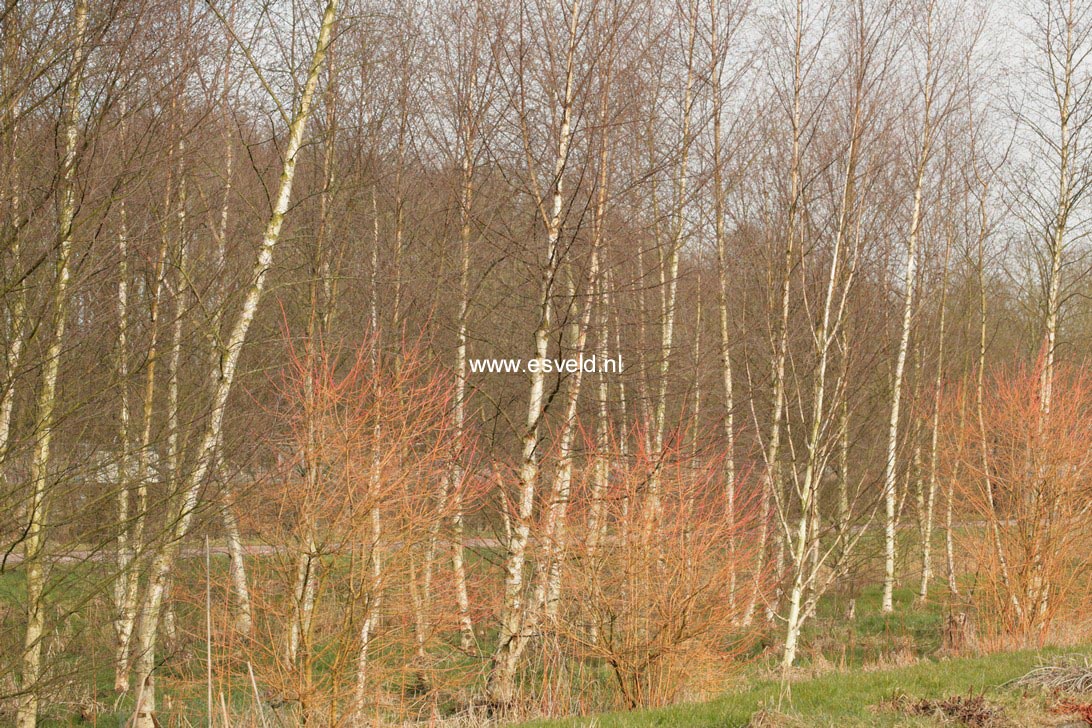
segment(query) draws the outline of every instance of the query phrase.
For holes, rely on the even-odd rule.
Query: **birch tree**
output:
[[[873,16],[862,2],[852,7],[847,36],[848,77],[848,114],[844,150],[839,153],[839,178],[826,259],[825,283],[821,286],[811,343],[815,353],[809,403],[796,406],[801,413],[811,409],[804,421],[802,468],[789,472],[798,509],[793,516],[782,498],[777,498],[778,519],[785,531],[791,577],[782,667],[787,671],[794,663],[801,627],[859,539],[861,531],[854,535],[845,528],[835,529],[830,545],[823,541],[821,509],[822,488],[839,442],[838,433],[829,423],[837,422],[835,411],[849,407],[846,400],[839,407],[838,398],[848,398],[848,381],[831,381],[832,360],[846,324],[847,304],[852,294],[862,249],[860,198],[863,146],[874,140],[869,128],[882,126],[876,116],[875,98],[883,93],[891,57],[888,36],[892,16],[880,10]],[[806,311],[812,311],[806,279],[800,284]],[[819,568],[836,558],[825,576]],[[807,268],[807,258],[801,258],[801,277]],[[786,421],[786,429],[791,435],[792,421]]]
[[[1085,235],[1081,205],[1092,181],[1087,162],[1090,153],[1089,128],[1092,122],[1092,10],[1073,0],[1048,0],[1030,9],[1035,19],[1033,41],[1039,53],[1041,82],[1045,86],[1041,106],[1020,114],[1018,119],[1044,151],[1045,170],[1033,183],[1043,182],[1044,194],[1033,188],[1028,190],[1035,223],[1042,228],[1030,232],[1041,241],[1046,294],[1043,307],[1043,363],[1040,388],[1040,400],[1043,413],[1049,415],[1060,317],[1063,302],[1064,272],[1073,237]]]
[[[515,696],[515,670],[527,636],[524,632],[524,571],[539,473],[539,444],[542,421],[546,405],[546,380],[545,365],[554,318],[552,298],[561,258],[559,247],[565,198],[564,180],[574,136],[573,109],[575,102],[580,31],[585,23],[581,0],[575,0],[561,9],[561,27],[548,27],[555,21],[546,7],[535,8],[542,13],[541,21],[547,25],[547,40],[558,54],[560,75],[550,92],[555,105],[553,113],[557,126],[552,168],[544,189],[538,182],[528,125],[532,121],[526,116],[527,70],[521,67],[520,87],[518,91],[519,121],[537,214],[543,224],[545,239],[537,297],[533,352],[526,417],[521,438],[516,514],[504,561],[505,579],[497,644],[492,656],[488,688],[489,701],[502,709],[511,704]]]
[[[952,111],[958,89],[959,66],[952,53],[955,40],[951,36],[954,29],[952,14],[930,0],[916,7],[913,38],[914,50],[921,54],[915,105],[919,117],[911,133],[914,141],[910,211],[905,233],[901,322],[892,378],[883,487],[885,511],[884,532],[884,574],[881,610],[887,614],[894,610],[893,595],[896,578],[896,544],[899,499],[897,458],[900,445],[900,418],[906,363],[915,311],[914,302],[915,286],[918,278],[919,250],[928,174],[939,126]]]
[[[141,697],[135,724],[141,728],[152,727],[155,708],[155,690],[153,678],[157,632],[167,584],[183,538],[187,535],[193,519],[198,497],[222,439],[222,427],[227,399],[231,391],[241,350],[265,288],[265,284],[290,200],[296,165],[320,72],[330,40],[337,10],[337,0],[328,0],[321,18],[314,50],[300,95],[288,124],[284,161],[274,204],[255,258],[252,278],[239,313],[230,331],[218,369],[210,373],[216,382],[210,413],[193,464],[184,481],[180,499],[172,507],[174,518],[169,536],[157,550],[151,563],[150,582],[141,610],[136,671]]]
[[[35,436],[30,472],[30,492],[26,509],[26,524],[23,545],[24,566],[26,574],[26,623],[19,683],[24,693],[19,702],[16,723],[19,728],[32,728],[37,724],[39,703],[38,684],[42,674],[41,662],[45,632],[45,606],[43,599],[46,579],[44,557],[51,458],[59,368],[68,314],[69,290],[77,205],[77,151],[80,129],[80,93],[84,70],[89,9],[86,0],[77,0],[73,10],[71,31],[72,57],[64,92],[61,112],[62,156],[60,164],[61,179],[57,226],[57,255],[52,293],[49,341],[37,397],[35,417]]]
[[[709,75],[712,122],[712,147],[711,151],[714,241],[716,268],[719,357],[724,412],[723,419],[725,459],[724,465],[726,517],[730,523],[736,523],[736,451],[735,391],[732,366],[732,323],[729,308],[730,270],[726,225],[728,189],[730,183],[724,179],[727,162],[724,151],[725,138],[724,117],[725,94],[730,92],[738,79],[734,78],[730,66],[728,77],[724,73],[731,59],[730,50],[746,9],[729,6],[722,10],[722,4],[711,0],[709,7]],[[737,575],[733,569],[730,576],[729,594],[734,606]],[[737,547],[733,533],[728,548],[733,555]]]
[[[659,261],[660,323],[657,382],[658,386],[651,423],[653,452],[660,453],[664,448],[669,382],[672,355],[675,347],[675,325],[677,313],[679,262],[686,231],[686,210],[689,194],[690,158],[694,137],[692,126],[694,106],[694,88],[697,72],[696,48],[698,36],[699,5],[689,1],[679,20],[682,24],[680,41],[683,46],[684,62],[682,84],[682,97],[679,101],[678,137],[671,179],[671,196],[668,209],[666,238],[660,229],[656,185],[652,186],[653,210],[657,222],[654,227]],[[648,536],[660,511],[658,475],[654,472],[650,481],[646,509]],[[658,104],[652,107],[658,111]]]
[[[803,107],[804,81],[814,59],[816,48],[805,45],[806,22],[804,2],[798,0],[792,5],[791,17],[782,19],[788,28],[790,89],[786,93],[779,89],[779,99],[785,107],[790,137],[790,145],[787,196],[784,201],[783,220],[777,232],[783,252],[782,265],[779,275],[779,293],[776,305],[777,323],[771,329],[771,383],[772,389],[769,433],[763,446],[763,496],[760,508],[762,524],[760,535],[758,572],[764,570],[769,535],[767,515],[769,499],[781,499],[781,442],[786,393],[786,363],[788,355],[792,273],[797,253],[798,211],[801,201],[801,165],[804,113]],[[745,625],[750,623],[760,592],[756,587],[744,615]],[[781,571],[779,562],[776,572]]]
[[[447,53],[457,56],[452,65],[456,72],[451,81],[452,111],[456,119],[456,143],[452,151],[461,173],[458,204],[459,216],[459,248],[458,303],[455,360],[454,427],[459,440],[467,443],[469,386],[467,361],[470,321],[472,257],[476,242],[472,225],[478,180],[478,168],[486,151],[485,145],[496,88],[496,66],[488,57],[494,48],[486,47],[491,39],[487,33],[488,12],[480,2],[474,2],[472,19],[462,14],[460,26],[468,28],[466,35]],[[458,485],[466,475],[463,464],[455,461],[445,495],[451,494],[456,500],[452,505],[452,564],[462,649],[469,652],[475,647],[476,641],[470,610],[464,554],[464,515]]]

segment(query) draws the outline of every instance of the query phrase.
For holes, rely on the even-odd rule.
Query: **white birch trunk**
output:
[[[380,483],[382,455],[379,448],[382,435],[381,417],[377,416],[372,429],[372,457],[369,486],[369,498],[372,502],[368,515],[371,532],[367,550],[368,567],[366,603],[360,633],[354,690],[353,712],[355,724],[365,725],[365,708],[368,689],[370,647],[379,618],[381,605],[380,583],[382,564],[379,549],[382,536],[382,515],[379,509],[378,492]],[[373,185],[371,192],[373,235],[371,259],[370,306],[371,345],[370,356],[373,367],[378,369],[381,344],[379,306],[379,257],[380,235],[376,190]],[[376,402],[382,402],[382,391],[376,393]]]
[[[117,495],[118,507],[118,534],[116,540],[116,563],[118,571],[113,590],[115,614],[113,622],[115,637],[115,692],[119,694],[127,692],[129,685],[129,647],[133,623],[126,618],[125,607],[130,581],[138,578],[138,573],[130,573],[135,554],[129,539],[130,533],[131,442],[130,437],[128,346],[129,313],[128,298],[128,237],[125,200],[121,199],[119,215],[118,250],[119,259],[116,304],[118,318],[117,361],[116,367],[119,384],[119,446]]]
[[[694,55],[697,36],[697,12],[695,7],[689,7],[686,79],[682,103],[680,153],[674,177],[672,208],[672,229],[665,260],[661,249],[660,282],[662,301],[658,382],[658,390],[653,420],[652,449],[654,456],[661,459],[663,455],[670,362],[674,349],[674,333],[677,303],[679,261],[685,227],[685,213],[689,156],[692,140],[691,132],[693,85],[696,72]],[[650,535],[661,510],[660,471],[656,467],[649,479],[645,519],[646,540]]]
[[[26,299],[25,291],[21,290],[14,297],[7,338],[10,343],[4,353],[5,369],[5,378],[2,384],[4,390],[0,394],[0,482],[3,478],[2,468],[7,457],[16,388],[16,376],[21,363],[25,345],[25,328],[27,320]],[[12,239],[10,251],[11,259],[17,263],[21,258],[19,237],[17,233]],[[18,214],[18,191],[12,190],[12,215]]]
[[[160,314],[166,282],[170,238],[165,224],[161,228],[160,243],[153,272],[154,286],[148,312],[149,329],[142,398],[141,431],[139,447],[136,454],[135,481],[135,507],[130,503],[132,513],[128,541],[135,558],[129,564],[129,575],[125,578],[123,602],[119,609],[117,633],[124,643],[117,646],[115,668],[115,688],[123,692],[128,690],[132,639],[138,612],[140,581],[145,559],[141,554],[143,549],[151,469],[154,406],[157,370],[159,361]],[[164,209],[170,208],[172,197],[174,164],[168,164],[167,182],[164,186]],[[172,162],[175,149],[172,145],[168,153],[168,162]]]
[[[946,534],[946,564],[949,594],[954,597],[958,597],[960,592],[958,587],[954,553],[953,511],[954,509],[955,477],[949,477],[948,482],[945,524]],[[962,397],[960,401],[960,409],[958,425],[958,432],[965,432],[966,420],[966,397]],[[963,439],[959,440],[957,457],[962,457]]]
[[[228,544],[230,582],[234,600],[233,604],[235,628],[243,637],[250,637],[253,619],[245,556],[239,524],[234,512],[234,491],[230,476],[225,469],[222,455],[218,456],[216,468],[223,478],[221,498],[221,518]],[[217,281],[221,281],[226,269],[226,243],[229,229],[230,199],[233,182],[235,148],[231,140],[226,140],[224,170],[225,179],[216,244]],[[222,325],[225,298],[218,284],[215,289],[214,311],[210,341],[210,353],[214,361],[218,356],[215,343],[218,339]],[[228,93],[231,52],[229,47],[228,58],[225,64],[224,90],[225,106]],[[233,18],[235,6],[233,2],[231,14]]]
[[[773,389],[770,433],[764,455],[765,467],[761,508],[762,520],[760,531],[759,558],[754,573],[750,599],[743,616],[744,625],[750,625],[757,602],[761,576],[764,571],[769,530],[767,510],[771,499],[776,512],[783,512],[781,486],[780,453],[785,397],[785,372],[787,356],[792,267],[795,254],[796,218],[800,194],[800,166],[802,70],[800,66],[803,27],[802,6],[798,1],[796,11],[796,26],[794,35],[795,55],[793,85],[792,130],[789,201],[785,237],[785,250],[781,283],[778,334],[774,347],[772,373]],[[784,541],[779,539],[781,554],[775,576],[780,581]],[[767,619],[772,620],[774,609],[767,606]]]
[[[0,483],[4,482],[4,465],[7,457],[15,395],[16,374],[20,366],[25,345],[25,327],[27,320],[27,303],[25,291],[21,286],[19,292],[15,295],[8,324],[6,341],[10,342],[4,353],[5,370],[0,395]],[[6,133],[3,140],[6,168],[4,179],[4,188],[10,201],[9,216],[3,227],[5,238],[10,240],[9,255],[14,267],[19,266],[21,261],[21,235],[14,228],[21,215],[20,184],[16,146],[17,132],[15,117],[18,109],[18,96],[12,95],[6,107],[0,124]],[[19,51],[19,37],[13,9],[11,16],[4,21],[4,54],[3,67],[0,71],[0,85],[6,80],[6,69],[14,63]]]
[[[793,576],[789,599],[782,667],[786,678],[794,662],[802,626],[813,615],[816,604],[854,546],[848,535],[849,502],[846,478],[848,401],[844,386],[841,395],[841,430],[827,441],[828,424],[836,416],[827,410],[828,389],[838,394],[838,387],[827,380],[833,350],[839,341],[843,341],[847,301],[853,286],[860,252],[860,236],[853,233],[855,220],[857,167],[864,125],[868,69],[863,57],[855,70],[848,146],[820,320],[812,334],[817,360],[813,375],[809,425],[804,444],[804,471],[802,481],[793,473],[799,507],[794,533],[785,526],[785,538]],[[837,530],[833,543],[827,548],[821,541],[821,519],[822,486],[829,456],[837,446],[841,459]],[[821,576],[821,568],[831,554],[836,554],[835,563],[826,579]],[[778,521],[788,525],[790,513],[778,498]]]
[[[174,512],[175,519],[167,539],[157,551],[152,562],[149,587],[141,612],[136,670],[144,704],[134,723],[137,728],[152,728],[155,703],[153,676],[157,629],[166,587],[182,540],[187,534],[194,515],[200,490],[213,464],[216,451],[220,443],[227,399],[235,379],[236,368],[247,333],[261,299],[290,198],[297,160],[319,72],[329,43],[337,7],[337,0],[327,0],[314,52],[299,104],[291,120],[283,167],[272,212],[264,232],[241,311],[231,330],[218,372],[213,372],[216,383],[211,410],[193,467],[183,486],[182,498]]]
[[[559,454],[552,497],[547,511],[544,538],[547,550],[546,564],[547,568],[542,571],[546,576],[540,599],[536,599],[536,610],[541,608],[546,619],[556,618],[560,599],[560,570],[565,549],[568,505],[570,499],[574,452],[573,443],[576,431],[577,408],[582,388],[583,372],[582,367],[571,375],[566,397],[564,415],[558,441]],[[599,276],[599,240],[595,239],[593,245],[587,277],[585,302],[580,318],[571,324],[571,336],[574,342],[573,357],[581,360],[586,350],[587,338],[593,305],[592,301]]]
[[[798,491],[799,513],[795,531],[795,541],[787,544],[794,576],[789,598],[789,610],[786,621],[786,637],[782,666],[787,671],[794,663],[800,632],[806,612],[801,611],[806,590],[815,584],[819,567],[819,490],[825,463],[821,438],[826,418],[827,373],[832,345],[836,340],[851,280],[844,281],[840,307],[835,306],[842,270],[847,223],[849,219],[856,168],[858,117],[855,117],[844,180],[838,221],[829,269],[820,324],[814,335],[818,358],[813,383],[811,420],[805,446],[805,467],[803,482]],[[783,511],[778,517],[783,523],[787,522],[789,513]]]
[[[1041,422],[1050,415],[1052,405],[1056,350],[1061,301],[1062,279],[1069,214],[1081,193],[1079,185],[1074,185],[1072,167],[1080,164],[1072,137],[1071,121],[1077,124],[1078,139],[1084,124],[1075,119],[1074,104],[1079,106],[1084,96],[1076,65],[1087,57],[1088,49],[1080,50],[1078,38],[1085,34],[1077,27],[1078,17],[1074,1],[1070,0],[1062,19],[1065,39],[1063,45],[1064,61],[1061,65],[1061,79],[1057,78],[1056,58],[1052,57],[1051,72],[1052,89],[1058,113],[1058,196],[1049,248],[1050,266],[1048,280],[1039,404]],[[1048,613],[1050,589],[1043,586],[1043,538],[1033,540],[1031,559],[1033,572],[1028,596],[1038,595],[1038,614],[1042,616]],[[1043,522],[1034,526],[1049,534],[1056,508],[1056,503],[1050,503],[1043,510]],[[1033,512],[1039,513],[1038,494],[1033,488],[1029,495]]]
[[[600,371],[597,376],[595,450],[591,464],[592,482],[587,526],[588,530],[587,550],[589,559],[594,560],[601,542],[605,535],[604,509],[606,504],[603,499],[608,486],[610,465],[607,455],[609,431],[609,382],[606,371]],[[600,361],[606,361],[609,356],[609,301],[604,277],[596,270],[589,293],[587,306],[595,308],[596,352]],[[593,243],[596,266],[600,265],[604,220],[607,201],[611,148],[609,139],[605,131],[600,145],[598,185],[594,219]],[[603,128],[607,129],[608,97],[604,95],[600,99],[599,117]],[[596,640],[595,627],[593,623],[591,639]],[[608,79],[613,68],[610,64],[606,74]],[[608,63],[614,60],[611,54]]]
[[[725,516],[733,527],[736,523],[736,488],[734,404],[734,392],[731,353],[732,346],[728,308],[729,271],[725,222],[725,184],[723,179],[722,126],[723,103],[722,92],[723,65],[720,60],[719,38],[716,25],[717,10],[715,0],[711,5],[711,44],[713,91],[713,158],[714,230],[717,270],[718,318],[720,341],[719,354],[724,403],[725,464],[724,468],[726,511]],[[734,565],[737,548],[735,528],[731,528],[728,546],[730,559],[733,564],[729,577],[729,608],[735,612],[737,572]]]
[[[565,79],[560,102],[560,124],[557,148],[552,173],[549,209],[538,199],[546,231],[546,246],[539,292],[539,318],[534,335],[534,358],[538,363],[537,372],[531,372],[527,413],[521,444],[517,511],[505,559],[505,578],[497,645],[493,653],[487,691],[490,702],[501,709],[510,706],[515,696],[515,670],[526,639],[524,624],[529,615],[524,614],[524,569],[539,470],[537,449],[545,403],[545,375],[543,370],[548,351],[548,339],[552,324],[552,289],[558,266],[558,246],[564,197],[563,179],[572,140],[572,112],[577,32],[580,10],[580,0],[574,0],[569,13]]]
[[[235,629],[244,637],[250,637],[253,623],[251,602],[245,562],[245,551],[238,522],[234,512],[234,493],[228,481],[230,476],[225,475],[224,491],[221,495],[221,519],[225,529],[229,561],[229,576],[233,600]],[[220,472],[224,473],[222,460],[218,460]]]
[[[471,228],[470,223],[474,189],[473,183],[472,138],[468,138],[463,161],[463,189],[461,197],[460,254],[460,291],[455,369],[455,384],[453,421],[456,437],[460,443],[465,442],[468,387],[468,372],[467,357],[470,284]],[[452,565],[460,632],[461,648],[468,653],[475,648],[476,640],[469,608],[469,601],[464,558],[464,518],[462,502],[462,481],[465,475],[461,461],[457,460],[452,471],[452,481],[449,485],[453,492],[452,515]]]
[[[949,278],[948,274],[951,246],[951,234],[946,237],[938,329],[938,349],[934,381],[933,406],[930,429],[930,447],[928,481],[925,497],[925,507],[922,543],[922,569],[918,597],[920,603],[927,601],[929,584],[932,576],[932,544],[939,458],[938,449],[939,439],[941,396],[945,359],[946,310]]]
[[[913,292],[916,280],[918,225],[920,214],[924,165],[919,162],[910,229],[906,252],[906,290],[904,298],[901,331],[893,381],[887,439],[883,489],[885,508],[885,525],[884,574],[881,612],[889,613],[893,612],[893,593],[895,582],[897,506],[897,465],[898,433],[900,417],[901,393],[913,314]]]
[[[171,329],[171,340],[167,366],[167,475],[172,491],[181,482],[181,436],[179,420],[179,380],[183,326],[187,302],[188,248],[186,225],[186,200],[187,196],[185,163],[186,153],[184,140],[178,142],[177,246],[175,250],[174,269],[178,272],[172,289],[173,317]],[[163,622],[165,636],[172,645],[177,643],[177,621],[173,601],[170,597],[171,589],[168,583],[164,605],[165,614]]]
[[[561,565],[565,549],[567,512],[570,496],[574,454],[574,442],[577,426],[577,409],[582,387],[584,371],[582,367],[571,375],[565,401],[565,408],[558,440],[558,460],[552,497],[547,511],[544,539],[548,553],[546,562],[544,590],[536,600],[536,610],[542,608],[546,619],[556,619],[560,599]],[[604,138],[600,146],[599,167],[590,256],[584,290],[584,304],[579,317],[575,317],[570,327],[570,338],[573,343],[572,356],[581,361],[587,349],[587,340],[596,293],[600,286],[600,263],[604,218],[606,212],[609,153],[608,139]],[[600,107],[601,118],[606,116],[606,97],[602,97]],[[570,296],[575,300],[578,293],[575,284],[570,284]]]
[[[915,165],[913,199],[905,255],[905,293],[903,303],[902,322],[893,380],[887,438],[883,488],[885,510],[884,573],[881,612],[893,613],[893,593],[895,584],[897,509],[898,498],[897,475],[897,457],[902,389],[914,310],[914,289],[916,284],[918,259],[917,250],[921,225],[923,186],[932,146],[933,124],[932,107],[935,84],[932,39],[932,7],[927,18],[927,53],[922,90],[923,96],[923,114]]]
[[[990,476],[989,449],[984,412],[986,355],[987,351],[987,329],[988,313],[985,278],[986,209],[984,203],[980,208],[980,228],[977,242],[978,249],[979,324],[978,358],[976,376],[976,414],[979,434],[981,438],[979,445],[981,457],[981,470],[991,516],[990,528],[994,547],[1000,568],[1002,584],[1007,588],[1011,585],[1011,580],[1007,556],[1002,542],[1000,525],[1003,518],[997,510],[994,495],[993,480]],[[1012,604],[1018,616],[1023,615],[1023,606],[1017,594],[1012,590]]]
[[[380,618],[382,603],[382,559],[381,555],[382,517],[377,500],[382,455],[378,445],[381,435],[381,423],[377,420],[373,432],[372,489],[371,499],[377,503],[368,511],[371,530],[368,556],[369,570],[369,587],[366,599],[365,615],[360,632],[360,644],[357,662],[353,704],[355,718],[354,725],[367,726],[365,714],[368,692],[370,647]]]
[[[61,197],[58,221],[59,242],[52,301],[53,309],[50,336],[37,401],[34,444],[30,473],[31,492],[26,512],[27,523],[23,545],[26,592],[26,624],[18,686],[23,693],[17,701],[16,728],[33,728],[37,725],[39,702],[39,683],[42,673],[41,659],[45,634],[45,605],[42,600],[45,586],[44,550],[50,475],[49,470],[60,359],[66,325],[76,202],[75,178],[78,135],[80,89],[82,80],[88,11],[88,0],[77,0],[74,10],[72,38],[72,61],[64,95],[63,118],[64,152],[61,164]]]

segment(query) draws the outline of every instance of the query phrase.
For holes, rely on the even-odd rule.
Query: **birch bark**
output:
[[[943,380],[945,353],[946,312],[949,281],[948,274],[952,239],[952,231],[948,230],[946,236],[938,327],[938,346],[935,375],[933,385],[933,408],[930,427],[930,448],[927,486],[924,501],[925,506],[923,519],[921,548],[922,567],[918,595],[919,602],[923,603],[927,600],[929,584],[932,576],[932,544],[939,458],[938,450],[940,421],[941,391]]]
[[[712,61],[710,72],[712,83],[713,159],[714,232],[717,272],[717,296],[719,335],[719,354],[724,405],[725,462],[724,467],[726,511],[725,516],[731,525],[736,523],[736,476],[735,453],[734,390],[731,355],[732,347],[728,306],[729,274],[727,244],[725,226],[726,196],[722,142],[723,92],[723,56],[725,49],[721,48],[717,22],[717,1],[710,0],[710,50]],[[735,610],[737,572],[734,565],[737,548],[736,529],[731,528],[728,546],[731,564],[729,592],[730,609]]]
[[[34,430],[36,434],[30,470],[30,496],[26,512],[26,526],[23,544],[26,591],[26,624],[18,686],[23,693],[17,703],[16,728],[34,728],[38,718],[40,679],[42,675],[41,660],[45,635],[45,606],[43,599],[45,584],[45,528],[47,519],[51,453],[58,375],[67,318],[76,203],[76,157],[79,129],[80,90],[83,78],[89,6],[87,0],[76,0],[72,23],[72,61],[63,98],[62,127],[64,142],[60,171],[61,193],[58,220],[58,251],[53,286],[51,331],[37,399]]]
[[[573,138],[572,123],[576,55],[581,7],[580,0],[574,0],[568,11],[564,77],[560,93],[556,94],[560,121],[547,207],[536,183],[532,182],[546,234],[546,244],[538,295],[538,320],[534,335],[533,358],[538,364],[530,374],[528,404],[521,442],[517,510],[505,558],[505,578],[497,645],[492,656],[487,691],[490,702],[502,710],[511,705],[515,696],[515,672],[526,636],[523,628],[528,615],[524,614],[524,572],[534,504],[534,497],[539,477],[538,448],[541,424],[546,404],[544,363],[548,352],[549,335],[553,325],[552,295],[560,257],[558,250],[564,199],[563,179]],[[534,173],[525,119],[521,119],[530,173]]]
[[[903,300],[901,329],[893,378],[887,437],[883,487],[885,510],[884,537],[884,574],[881,610],[884,614],[894,612],[893,595],[895,583],[897,510],[898,506],[897,463],[901,400],[906,361],[909,348],[914,309],[914,291],[917,279],[918,251],[926,170],[931,156],[935,122],[933,108],[937,80],[934,41],[934,5],[929,4],[925,21],[925,49],[926,57],[922,88],[922,118],[915,158],[911,212],[905,250],[905,289]]]
[[[136,672],[143,698],[141,709],[133,724],[138,728],[152,728],[155,708],[155,692],[153,678],[157,630],[167,584],[183,538],[187,535],[194,515],[200,490],[209,472],[222,437],[222,428],[228,396],[234,383],[239,356],[263,293],[290,199],[297,161],[319,73],[329,44],[337,9],[337,0],[328,0],[324,10],[314,52],[299,102],[289,124],[288,137],[276,198],[256,256],[251,282],[247,288],[242,308],[232,327],[217,371],[212,372],[216,382],[210,414],[192,468],[183,484],[182,497],[173,509],[173,525],[167,539],[156,551],[152,562],[149,587],[141,611]]]
[[[216,470],[223,478],[221,498],[221,517],[228,545],[229,567],[229,577],[234,598],[233,606],[235,627],[243,637],[250,637],[253,620],[245,557],[240,527],[235,512],[235,496],[232,475],[226,471],[222,454],[218,454]],[[235,146],[229,136],[225,135],[224,146],[224,183],[220,216],[216,238],[216,257],[217,285],[222,280],[226,270],[226,245],[228,233],[235,158]],[[211,329],[210,354],[215,360],[218,356],[216,346],[222,326],[224,310],[224,298],[222,286],[215,285],[213,307],[214,312]],[[222,106],[227,109],[231,90],[232,46],[229,41],[225,59],[222,92]],[[236,0],[232,0],[227,22],[233,25],[236,13]]]
[[[803,3],[798,0],[795,6],[793,37],[793,72],[790,116],[791,136],[790,182],[784,239],[783,271],[780,283],[779,312],[776,340],[773,347],[772,380],[773,387],[770,432],[764,452],[764,469],[759,552],[759,562],[756,566],[750,598],[743,617],[744,625],[750,625],[759,595],[760,574],[764,571],[769,539],[768,504],[772,500],[775,511],[784,512],[780,461],[782,429],[785,403],[785,374],[788,351],[788,337],[792,272],[795,258],[796,227],[801,191],[801,106],[803,90],[804,58],[803,34],[804,30]],[[776,574],[780,579],[781,567],[779,562]],[[784,541],[778,546],[783,556]],[[772,609],[768,609],[768,616],[772,617]],[[781,563],[782,555],[776,560]]]
[[[698,11],[694,2],[688,3],[686,63],[686,70],[681,110],[680,148],[674,177],[670,235],[665,253],[660,246],[660,287],[662,292],[658,387],[652,425],[652,451],[657,459],[664,454],[664,436],[666,425],[668,388],[671,358],[673,353],[678,291],[679,261],[685,228],[685,212],[692,138],[691,128],[693,105],[693,87],[697,70],[695,64],[695,48],[697,40]],[[644,526],[648,539],[660,514],[660,471],[657,467],[650,476]]]

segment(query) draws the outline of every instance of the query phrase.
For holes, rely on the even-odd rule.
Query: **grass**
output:
[[[740,677],[739,688],[709,702],[682,704],[646,711],[609,713],[579,718],[531,721],[524,728],[700,727],[719,728],[746,726],[757,711],[764,710],[783,715],[785,726],[835,726],[839,728],[958,725],[879,709],[875,706],[898,695],[936,699],[954,695],[985,694],[988,699],[1004,706],[1015,726],[1057,725],[1044,720],[1047,697],[1028,697],[1023,689],[1005,685],[1035,667],[1045,658],[1075,651],[1055,648],[1000,653],[977,657],[937,659],[943,621],[948,610],[946,588],[941,581],[927,604],[917,604],[913,584],[894,591],[895,613],[883,614],[880,609],[881,591],[877,585],[828,594],[804,630],[797,672],[788,695],[784,695],[774,669],[781,632],[775,629],[756,649],[755,660]],[[857,618],[850,622],[843,617],[851,594],[855,597]]]
[[[988,656],[935,661],[925,660],[911,666],[886,670],[838,672],[796,682],[790,685],[791,695],[781,696],[779,680],[760,679],[745,688],[707,703],[687,704],[653,710],[604,714],[591,717],[526,723],[524,728],[575,728],[684,727],[688,728],[746,726],[754,713],[762,709],[776,711],[790,719],[785,725],[846,728],[896,726],[934,726],[938,723],[931,718],[911,717],[873,707],[901,693],[918,698],[939,698],[954,695],[983,694],[1007,707],[1012,715],[1019,715],[1019,725],[1036,725],[1033,715],[1045,707],[1037,702],[1027,706],[1020,689],[1004,685],[1029,671],[1046,656],[1059,654],[1058,650],[1004,652]]]
[[[881,591],[875,578],[860,578],[830,591],[819,604],[817,613],[805,626],[796,674],[788,695],[783,692],[774,670],[783,633],[777,627],[756,644],[744,667],[726,683],[729,691],[710,702],[682,704],[660,709],[526,723],[527,727],[690,726],[746,726],[757,711],[768,711],[784,718],[784,726],[937,726],[931,718],[912,717],[874,707],[896,696],[937,699],[956,695],[981,694],[1004,707],[1017,725],[1044,725],[1048,697],[1036,695],[1029,700],[1018,687],[1004,685],[1035,667],[1043,657],[1074,650],[1008,652],[982,657],[939,660],[936,655],[949,600],[942,580],[937,580],[929,602],[917,605],[913,578],[895,592],[895,613],[884,615],[880,609]],[[108,612],[101,596],[102,568],[87,564],[53,568],[50,586],[54,623],[66,625],[66,664],[81,689],[112,704],[112,673],[108,659],[87,660],[85,656],[109,654],[109,629],[95,629],[91,625],[105,626]],[[23,598],[22,574],[17,571],[0,576],[0,604],[5,642],[19,638],[19,608]],[[192,724],[204,723],[204,693],[195,697],[166,680],[163,693],[172,693]],[[578,692],[588,695],[596,691],[588,682],[607,685],[612,678],[604,665],[598,674],[583,672],[572,677],[585,683]],[[56,726],[79,725],[69,710],[54,705],[43,725]],[[131,707],[126,703],[119,712],[100,713],[97,725],[118,725]],[[249,683],[242,684],[240,695],[230,694],[228,702],[248,706],[252,701]],[[186,562],[194,584],[204,583],[203,561]],[[214,579],[222,582],[226,561],[213,559]],[[180,604],[180,619],[196,624],[187,604]],[[847,621],[845,612],[851,598],[856,602],[856,619]],[[191,649],[203,655],[203,642],[194,634]],[[481,666],[470,662],[452,669],[476,672]],[[72,615],[62,621],[60,613]]]

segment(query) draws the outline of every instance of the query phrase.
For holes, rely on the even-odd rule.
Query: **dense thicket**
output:
[[[797,661],[802,629],[829,590],[880,585],[886,612],[898,581],[988,622],[998,645],[1079,633],[1089,600],[1087,522],[1088,191],[1092,169],[1092,7],[1070,0],[1037,0],[1018,10],[939,0],[815,2],[568,0],[24,1],[0,9],[0,340],[0,715],[23,726],[107,701],[145,727],[158,715],[260,723],[265,709],[288,721],[368,724],[467,711],[512,715],[658,703],[704,694],[760,635],[774,643],[786,671]],[[620,371],[531,371],[547,359],[620,359]],[[483,371],[487,359],[520,359],[521,373]]]

